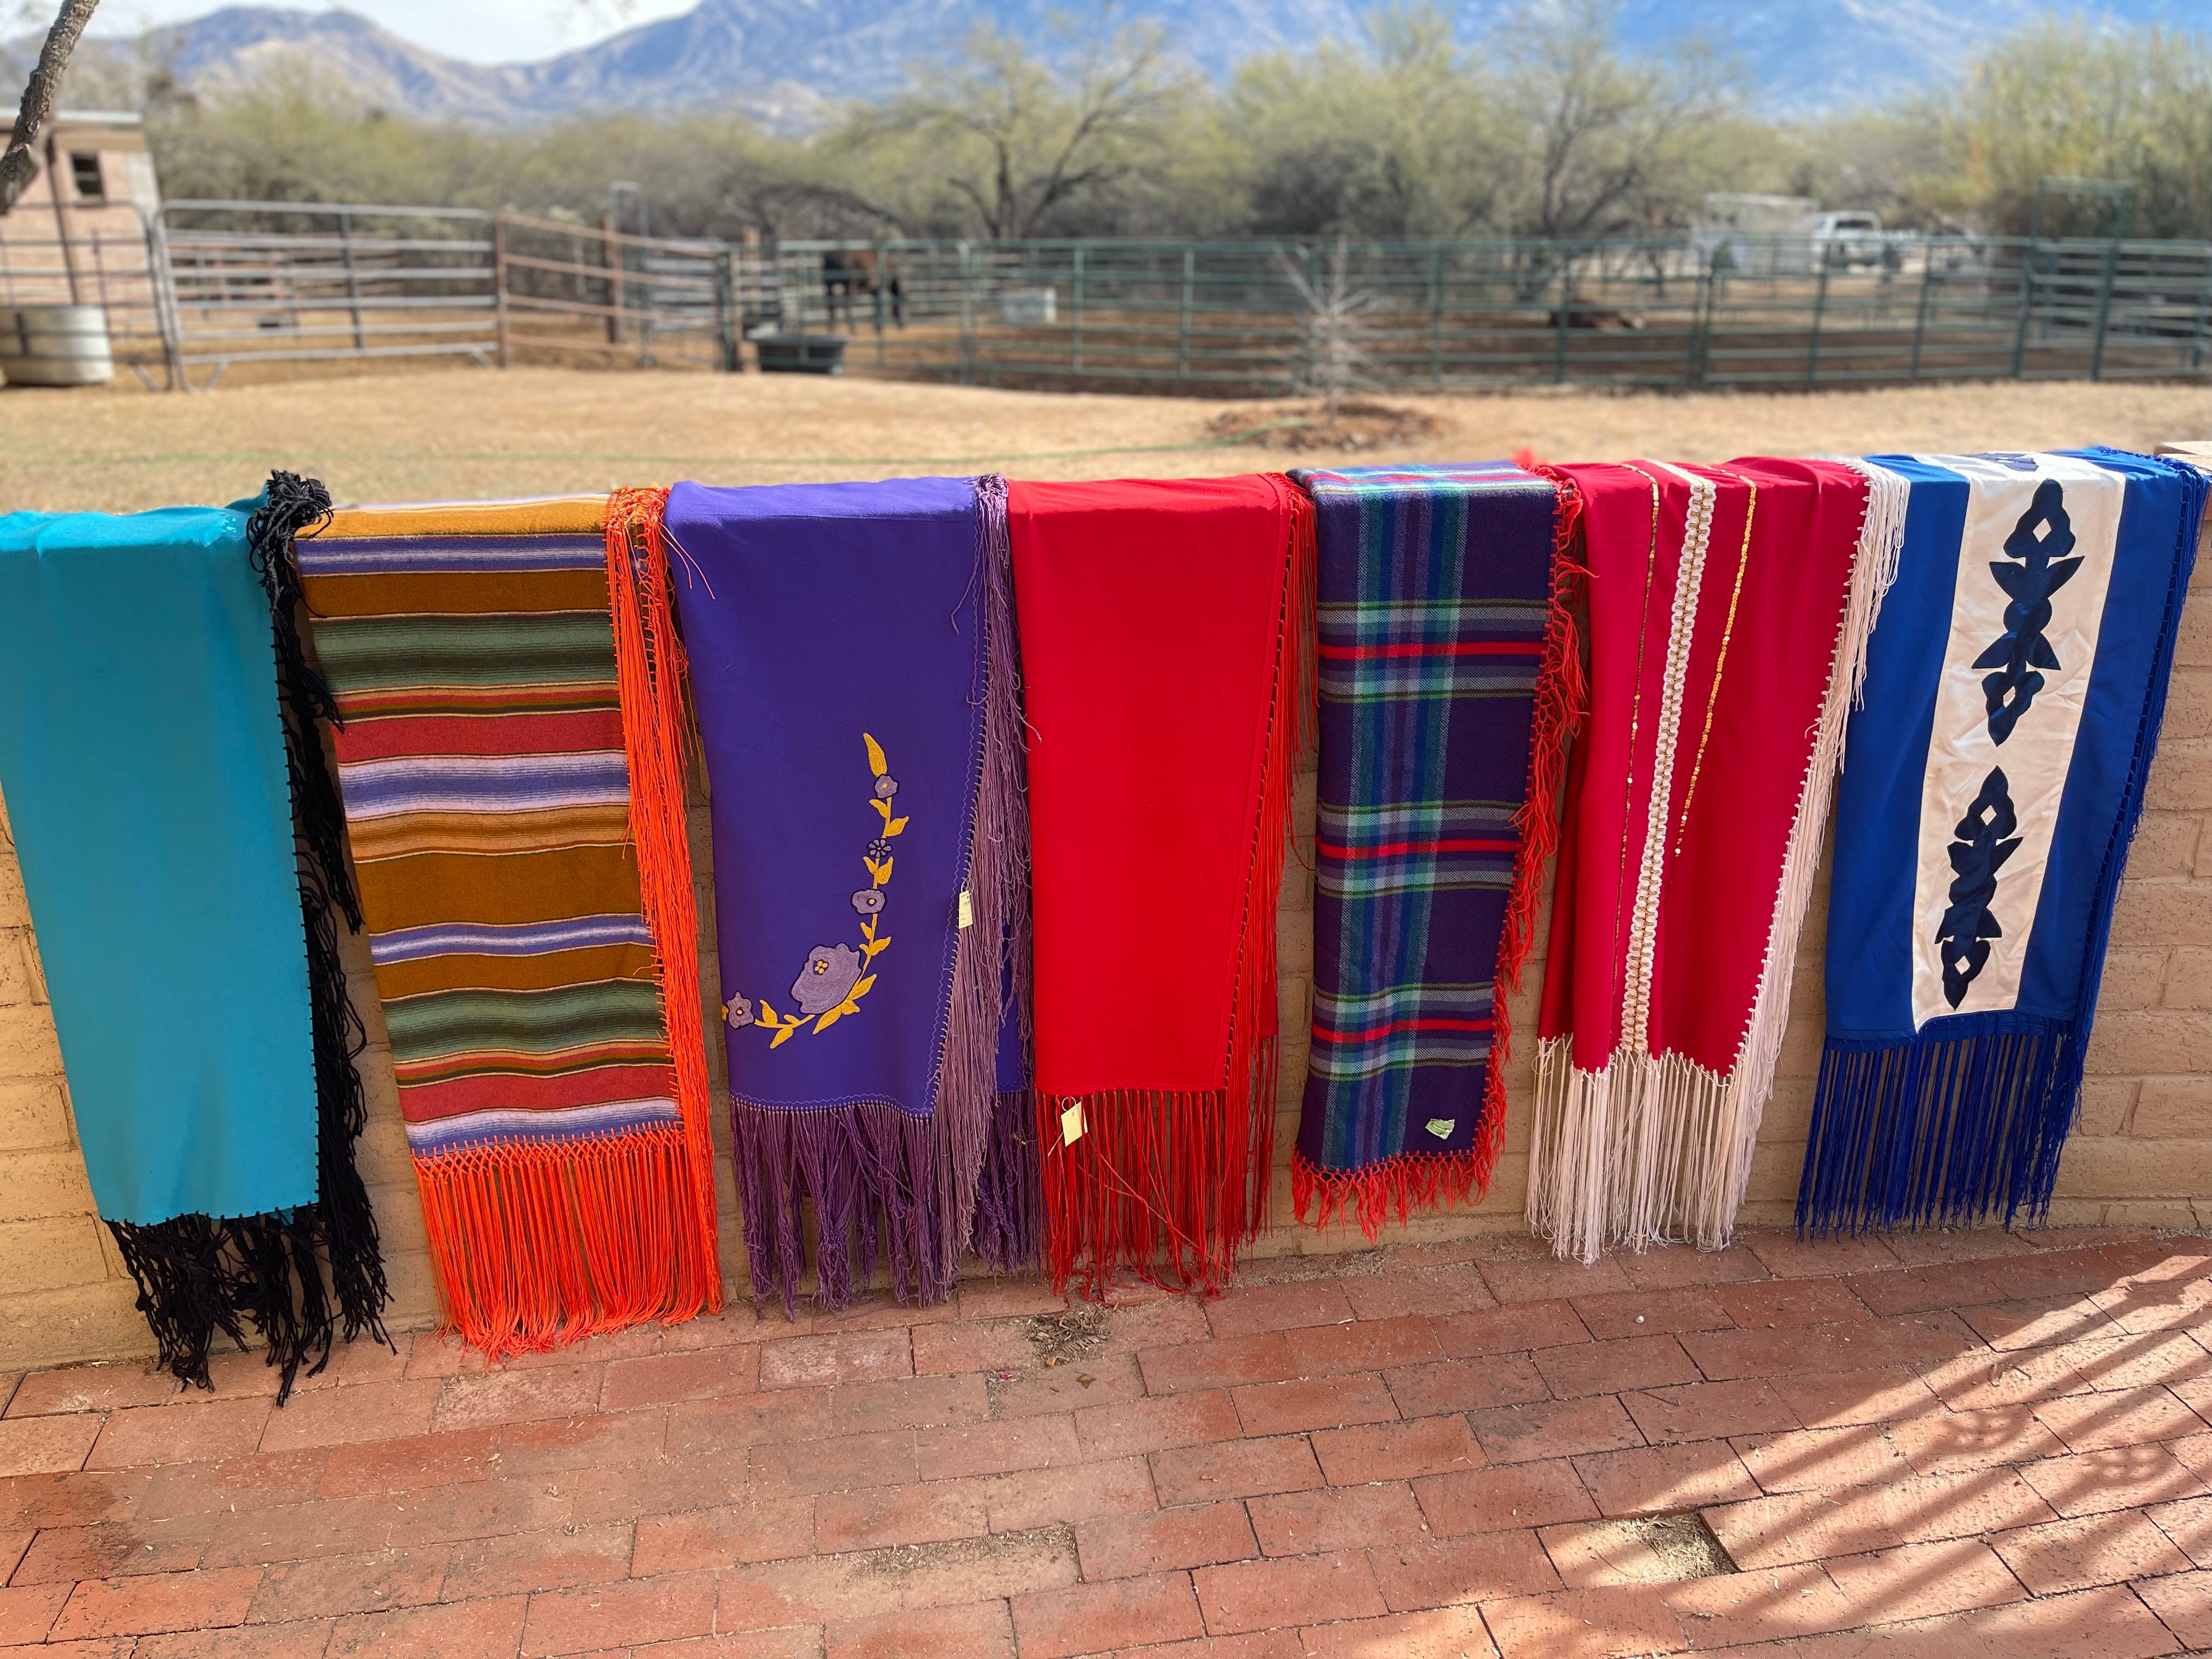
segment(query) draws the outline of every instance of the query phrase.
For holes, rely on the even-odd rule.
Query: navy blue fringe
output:
[[[1798,1229],[1808,1234],[1905,1227],[1966,1225],[1999,1214],[2008,1228],[2022,1218],[2034,1224],[2047,1211],[2063,1147],[2080,1097],[2081,1057],[2070,1029],[2013,1030],[1870,1048],[1831,1042],[1824,1054],[1796,1217]]]

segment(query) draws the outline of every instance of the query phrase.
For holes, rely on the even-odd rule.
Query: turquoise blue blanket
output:
[[[185,1214],[231,1218],[289,1210],[317,1199],[317,1097],[306,949],[270,603],[249,563],[244,511],[185,507],[131,515],[16,514],[0,518],[0,783],[23,872],[82,1147],[100,1214],[111,1221],[154,1224]]]

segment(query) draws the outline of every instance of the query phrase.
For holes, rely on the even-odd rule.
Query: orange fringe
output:
[[[622,489],[610,495],[605,535],[611,605],[630,787],[631,835],[639,859],[642,913],[653,944],[692,1185],[688,1214],[713,1259],[718,1227],[709,1081],[702,1025],[698,925],[685,792],[685,739],[693,728],[685,708],[686,663],[675,620],[664,522],[668,489]],[[706,1310],[720,1311],[723,1290],[717,1272],[707,1285]]]
[[[449,1324],[490,1357],[542,1350],[651,1320],[673,1323],[722,1307],[707,1069],[698,977],[698,938],[684,793],[681,648],[674,627],[661,523],[666,490],[618,490],[609,499],[605,524],[609,592],[630,787],[629,828],[638,860],[642,913],[652,939],[681,1124],[560,1144],[501,1143],[418,1158],[416,1170]]]
[[[695,1225],[693,1158],[684,1130],[660,1127],[575,1143],[499,1143],[419,1158],[416,1167],[424,1218],[440,1272],[447,1323],[490,1358],[552,1349],[586,1337],[650,1321],[676,1322],[721,1303],[714,1231]]]
[[[1123,1089],[1080,1097],[1085,1133],[1072,1149],[1062,1143],[1061,1115],[1077,1098],[1036,1095],[1047,1233],[1046,1265],[1057,1291],[1079,1273],[1086,1295],[1101,1297],[1118,1272],[1173,1290],[1218,1294],[1232,1282],[1237,1255],[1267,1227],[1272,1188],[1279,1043],[1277,994],[1277,920],[1297,756],[1311,744],[1317,723],[1312,654],[1315,635],[1316,518],[1312,501],[1285,477],[1274,476],[1287,517],[1285,584],[1279,607],[1276,678],[1271,696],[1261,781],[1261,804],[1249,866],[1224,1075],[1228,1086],[1200,1092]]]

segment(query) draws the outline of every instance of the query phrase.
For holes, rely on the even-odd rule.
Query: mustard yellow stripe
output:
[[[495,854],[551,851],[571,847],[617,845],[629,839],[629,811],[624,805],[596,805],[539,811],[488,813],[435,811],[354,821],[348,830],[355,860],[365,862],[427,853]]]
[[[607,496],[588,495],[505,503],[453,503],[349,507],[337,510],[317,534],[337,538],[471,535],[594,534],[604,527]]]

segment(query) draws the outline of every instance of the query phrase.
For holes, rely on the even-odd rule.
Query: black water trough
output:
[[[796,333],[771,333],[755,337],[754,340],[760,371],[766,373],[842,375],[847,341],[843,336]]]

